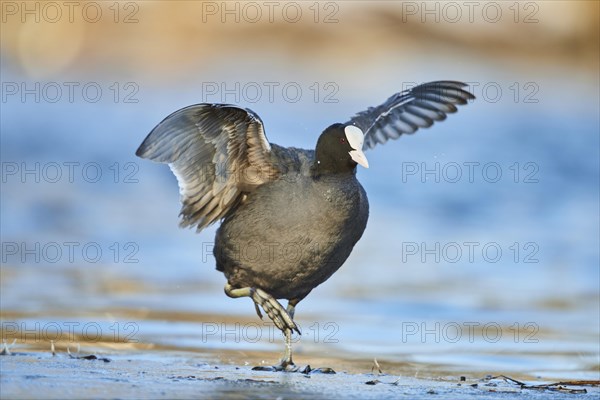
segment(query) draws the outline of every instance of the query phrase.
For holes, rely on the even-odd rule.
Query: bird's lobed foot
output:
[[[273,297],[260,288],[254,288],[251,293],[251,297],[255,304],[263,308],[263,309],[279,330],[285,332],[286,330],[295,331],[299,334],[301,333],[298,327],[288,313],[278,301]],[[262,317],[257,307],[257,312],[262,319]]]
[[[309,364],[306,368],[310,370],[306,372],[303,373],[311,373],[330,374],[336,374],[336,373],[332,368],[328,367],[323,367],[314,369],[310,369],[310,368]]]
[[[257,366],[252,368],[252,370],[257,371],[278,372],[301,372],[297,366],[293,364],[289,365],[285,365],[287,366],[282,365],[266,366]]]
[[[255,371],[280,372],[295,372],[305,374],[312,374],[316,373],[321,374],[333,374],[337,373],[331,368],[327,367],[312,369],[309,364],[303,368],[301,368],[292,363],[282,363],[277,365],[271,366],[256,366],[251,369]]]

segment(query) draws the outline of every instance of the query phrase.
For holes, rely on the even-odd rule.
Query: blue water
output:
[[[468,364],[488,368],[543,371],[550,358],[542,355],[558,351],[557,368],[571,376],[585,376],[598,365],[599,305],[599,152],[598,97],[585,83],[563,84],[551,75],[539,78],[538,103],[517,102],[507,94],[495,103],[480,97],[441,124],[367,152],[371,168],[357,172],[370,200],[371,214],[366,233],[343,268],[298,306],[299,322],[335,322],[339,327],[338,342],[330,346],[350,353],[394,359],[413,356],[416,362]],[[110,79],[99,82],[106,94],[96,103],[62,100],[55,103],[10,98],[2,104],[1,136],[2,180],[2,312],[60,315],[76,311],[100,315],[113,309],[152,309],[253,317],[253,308],[247,301],[229,299],[222,295],[223,276],[215,270],[208,246],[213,242],[215,226],[198,234],[178,228],[178,185],[167,167],[135,158],[134,151],[154,125],[177,108],[201,101],[198,82],[174,88],[140,82],[139,103],[115,103],[109,94]],[[322,129],[388,97],[396,87],[392,83],[357,89],[357,83],[341,82],[337,103],[315,102],[307,96],[297,103],[261,101],[246,105],[261,114],[270,142],[311,148]],[[409,335],[403,341],[400,335],[415,327],[435,327],[436,321],[445,326],[492,323],[502,327],[504,337],[499,344],[483,340],[461,340],[457,346],[444,337]],[[538,329],[536,345],[514,339],[510,326],[527,324]],[[144,339],[161,342],[160,333],[170,326],[142,328]],[[199,347],[208,344],[193,340],[197,326],[182,324],[181,335]],[[509,94],[511,77],[494,80]],[[422,70],[414,78],[448,78]],[[22,76],[4,73],[3,81],[24,81]],[[319,76],[299,81],[305,89]],[[569,90],[571,102],[560,101],[565,90]],[[481,74],[472,80],[491,81],[491,77]],[[253,349],[253,343],[228,345]]]

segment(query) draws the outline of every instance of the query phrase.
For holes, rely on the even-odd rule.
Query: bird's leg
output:
[[[294,308],[298,301],[290,300],[286,311],[278,301],[262,289],[249,287],[243,288],[233,288],[228,282],[225,286],[225,293],[231,298],[249,297],[253,300],[257,314],[262,320],[262,315],[260,311],[261,306],[276,326],[276,327],[282,331],[285,336],[285,351],[283,357],[278,365],[271,367],[254,367],[258,370],[283,371],[294,371],[298,370],[292,360],[292,348],[291,337],[294,330],[300,334],[300,330],[293,320]]]
[[[287,329],[283,332],[285,336],[285,350],[284,355],[280,362],[281,367],[285,370],[296,370],[295,364],[293,363],[292,356],[292,345],[291,340],[292,330]],[[286,310],[289,316],[293,319],[295,311],[295,305],[301,300],[297,299],[293,299],[288,301],[288,305]]]
[[[310,373],[314,372],[329,373],[336,373],[330,368],[320,368],[313,370],[308,366],[300,370],[294,363],[292,359],[292,335],[294,330],[301,335],[299,328],[293,320],[295,312],[295,307],[304,297],[288,300],[287,310],[273,297],[260,288],[247,287],[243,288],[233,288],[228,282],[225,286],[225,292],[227,296],[234,298],[249,297],[253,300],[257,314],[262,320],[261,307],[277,327],[281,330],[285,337],[285,349],[284,354],[278,365],[272,366],[258,366],[253,368],[253,370],[264,371],[276,371],[295,372]]]
[[[295,307],[300,300],[298,299],[293,299],[288,301],[288,305],[286,310],[289,316],[293,319],[294,317],[295,311]]]
[[[256,367],[256,369],[264,370],[287,371],[295,371],[297,368],[292,360],[292,332],[295,331],[300,334],[300,330],[293,319],[294,311],[294,307],[299,301],[290,300],[286,311],[280,303],[272,296],[260,288],[244,287],[246,288],[233,288],[228,282],[225,286],[225,294],[230,297],[236,298],[241,297],[250,297],[254,303],[258,316],[262,319],[262,315],[260,311],[260,306],[267,314],[267,315],[275,325],[285,336],[285,352],[281,361],[278,365],[271,367]]]
[[[247,287],[243,288],[233,288],[228,282],[225,286],[225,294],[232,298],[249,297],[254,301],[257,314],[262,320],[262,315],[259,306],[263,309],[276,326],[279,329],[285,334],[286,330],[290,330],[290,334],[295,331],[301,334],[300,330],[288,313],[278,301],[273,297],[260,288]]]
[[[292,359],[292,347],[291,338],[292,334],[291,330],[287,329],[284,331],[285,339],[285,349],[283,357],[280,361],[279,366],[282,370],[291,372],[298,370],[294,363]]]

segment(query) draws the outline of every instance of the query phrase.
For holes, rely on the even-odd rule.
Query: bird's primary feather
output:
[[[473,95],[464,89],[467,85],[461,82],[453,81],[435,81],[420,85],[393,95],[384,103],[376,107],[371,107],[364,111],[358,113],[347,122],[348,125],[354,125],[362,129],[365,135],[363,150],[372,148],[379,144],[384,144],[390,139],[396,139],[403,134],[412,134],[420,128],[430,127],[436,121],[443,121],[448,114],[458,111],[456,105],[464,105],[470,100],[475,99]]]

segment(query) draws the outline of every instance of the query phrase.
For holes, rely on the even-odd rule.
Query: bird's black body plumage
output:
[[[230,284],[236,287],[260,287],[276,298],[289,299],[302,299],[315,287],[329,278],[346,260],[365,229],[368,217],[368,200],[364,190],[356,178],[355,169],[341,173],[317,175],[313,151],[291,150],[272,145],[273,151],[280,161],[289,160],[286,164],[289,169],[276,180],[263,185],[248,195],[235,211],[226,217],[217,231],[214,252],[217,263],[217,269],[224,272]]]

